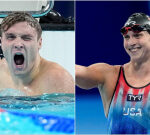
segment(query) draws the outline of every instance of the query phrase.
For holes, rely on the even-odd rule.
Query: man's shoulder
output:
[[[45,65],[44,63],[45,67],[43,70],[46,70],[42,72],[44,72],[44,78],[45,82],[48,87],[56,90],[56,92],[58,92],[62,91],[60,92],[71,93],[69,92],[73,93],[74,89],[74,83],[73,78],[69,72],[60,65],[59,64],[54,62],[46,61]]]
[[[0,72],[3,71],[1,72],[5,71],[8,71],[8,65],[5,59],[3,58],[4,59],[0,59]]]
[[[1,59],[0,62],[0,82],[1,82],[0,86],[1,88],[4,84],[6,86],[10,83],[8,83],[10,79],[11,81],[11,77],[7,62],[6,61],[5,59]],[[4,80],[4,78],[5,78],[5,79]]]
[[[66,71],[61,65],[55,62],[48,62],[47,65],[47,72],[53,74],[53,73],[57,74],[58,73],[62,73]]]
[[[69,72],[65,69],[59,64],[55,62],[47,61],[44,62],[44,66],[43,70],[44,70],[46,75],[50,77],[53,77],[55,79],[59,79],[63,77],[68,76]]]

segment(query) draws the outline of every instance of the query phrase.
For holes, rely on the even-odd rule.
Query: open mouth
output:
[[[14,56],[14,60],[15,64],[19,66],[19,65],[23,65],[24,63],[24,55],[21,53],[16,53]]]

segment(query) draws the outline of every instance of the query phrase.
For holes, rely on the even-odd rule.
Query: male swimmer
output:
[[[6,60],[7,61],[2,63],[7,65],[4,66],[0,65],[0,96],[3,92],[10,93],[10,89],[14,89],[14,93],[18,91],[19,95],[32,96],[36,95],[40,95],[44,93],[74,93],[74,82],[72,76],[62,67],[58,64],[54,62],[48,61],[40,56],[39,51],[42,45],[42,38],[41,36],[42,32],[41,27],[38,21],[29,14],[25,12],[16,12],[10,14],[4,18],[1,24],[1,29],[2,35],[1,40],[3,53]],[[13,96],[13,92],[12,93]]]
[[[98,87],[101,95],[105,112],[106,117],[108,117],[108,121],[109,125],[108,129],[108,133],[113,134],[150,134],[150,101],[149,103],[150,97],[150,92],[149,94],[150,88],[150,17],[143,13],[133,13],[128,19],[124,26],[121,30],[121,34],[123,35],[124,41],[124,47],[127,53],[130,57],[130,61],[122,66],[117,65],[113,66],[105,63],[100,63],[91,65],[87,67],[78,65],[76,67],[76,82],[77,86],[85,89],[89,89],[94,87]]]

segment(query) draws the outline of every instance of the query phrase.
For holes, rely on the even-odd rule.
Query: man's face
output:
[[[129,55],[132,61],[133,60],[139,60],[137,59],[145,60],[149,58],[150,58],[150,34],[146,31],[142,31],[138,33],[135,33],[131,31],[127,31],[129,32],[125,35],[124,36],[124,47],[126,51]]]
[[[35,63],[37,56],[39,50],[41,46],[41,38],[39,39],[37,39],[37,34],[36,30],[32,27],[26,22],[19,22],[10,27],[7,31],[2,33],[2,40],[1,38],[2,45],[2,49],[5,57],[11,70],[15,75],[19,75],[27,73],[31,71]]]

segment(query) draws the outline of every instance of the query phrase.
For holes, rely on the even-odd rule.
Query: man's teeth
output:
[[[18,52],[14,54],[18,55],[22,55],[22,53]]]

